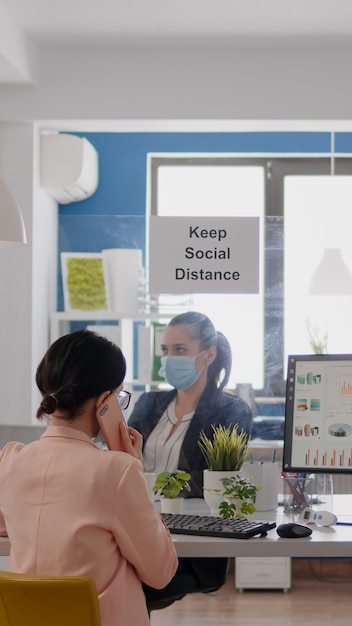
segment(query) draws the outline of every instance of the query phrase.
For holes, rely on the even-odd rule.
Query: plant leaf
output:
[[[238,432],[238,424],[227,427],[221,425],[212,425],[212,429],[213,433],[212,437],[208,437],[203,430],[200,432],[198,444],[205,459],[208,469],[214,471],[238,471],[249,455],[250,451],[248,447],[248,434],[244,431]]]

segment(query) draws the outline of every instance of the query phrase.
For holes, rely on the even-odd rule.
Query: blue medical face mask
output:
[[[194,356],[167,356],[161,357],[161,367],[159,371],[159,375],[165,378],[168,383],[173,387],[179,390],[185,390],[192,386],[198,379],[203,368],[199,371],[196,370],[195,365],[195,360],[199,355]]]

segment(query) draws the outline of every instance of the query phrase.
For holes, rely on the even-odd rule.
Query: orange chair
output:
[[[0,626],[101,626],[99,605],[97,593],[94,581],[90,578],[77,576],[45,576],[13,573],[0,570]]]

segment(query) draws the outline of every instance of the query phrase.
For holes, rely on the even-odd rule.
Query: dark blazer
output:
[[[199,434],[203,429],[207,436],[212,436],[212,425],[230,426],[238,423],[239,431],[243,430],[250,436],[252,425],[252,412],[249,406],[243,399],[232,393],[219,391],[215,384],[209,382],[199,401],[181,446],[178,468],[189,472],[191,476],[191,492],[186,494],[191,497],[203,497],[203,470],[207,468],[204,458],[198,444]],[[178,392],[174,389],[170,391],[155,391],[143,393],[137,401],[129,418],[128,425],[133,427],[143,435],[144,445],[150,434],[158,422],[166,408]]]

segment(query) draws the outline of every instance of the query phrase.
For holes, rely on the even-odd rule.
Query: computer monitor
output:
[[[285,424],[283,463],[283,472],[352,473],[352,354],[324,354],[322,355],[289,355],[288,360],[286,391]]]

